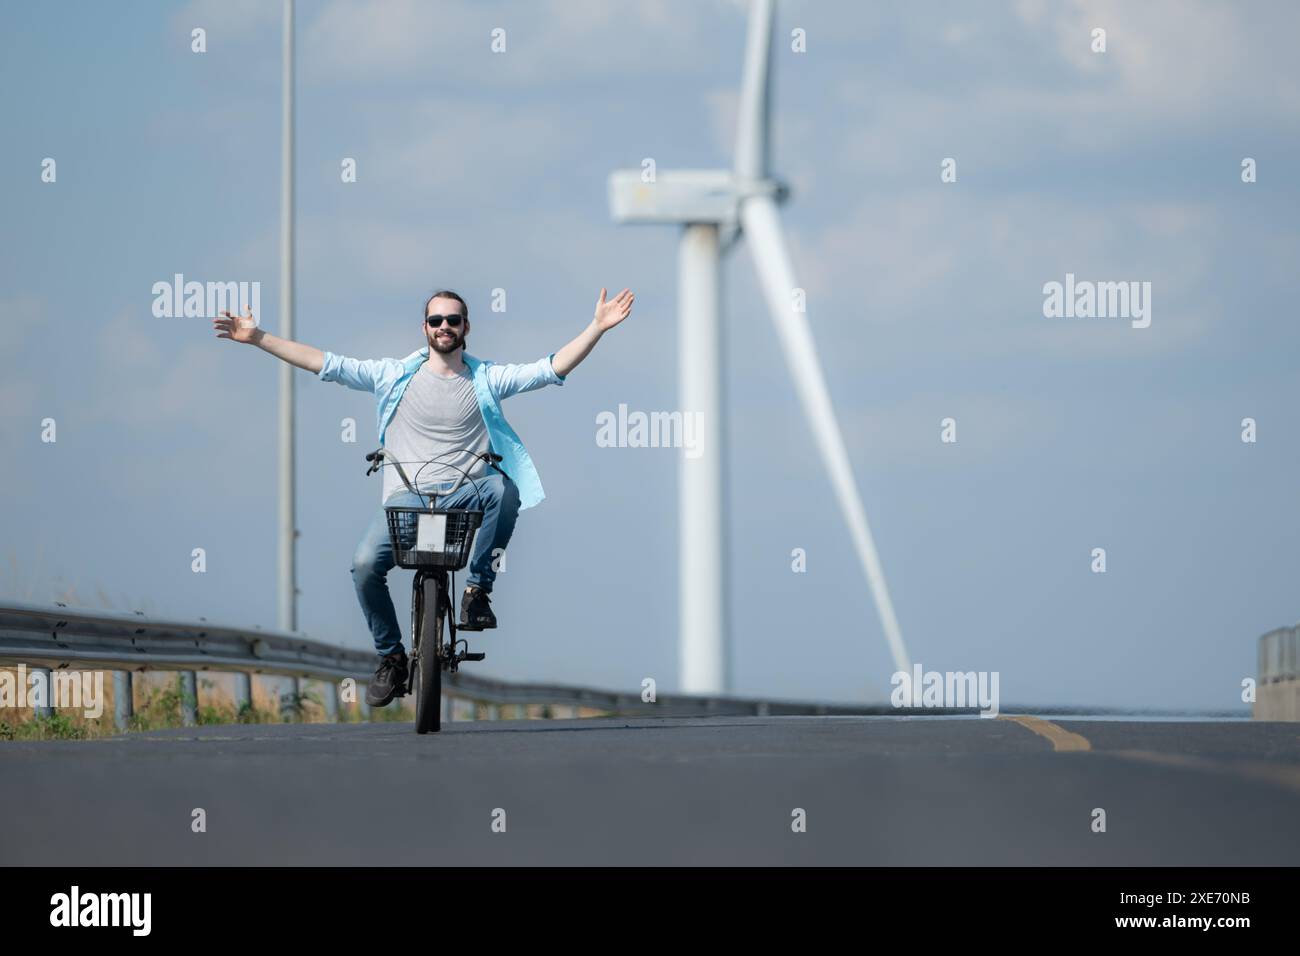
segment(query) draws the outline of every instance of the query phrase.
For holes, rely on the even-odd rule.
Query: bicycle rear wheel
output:
[[[416,718],[416,733],[440,732],[441,688],[441,641],[444,624],[445,584],[441,572],[417,573],[414,586],[413,605],[412,639],[415,650],[417,699]]]

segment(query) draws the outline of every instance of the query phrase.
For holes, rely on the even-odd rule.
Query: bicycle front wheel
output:
[[[416,676],[418,693],[416,712],[416,733],[421,734],[440,731],[441,690],[441,648],[444,623],[444,608],[442,575],[437,572],[417,575],[413,597],[413,617],[412,630],[417,672]]]

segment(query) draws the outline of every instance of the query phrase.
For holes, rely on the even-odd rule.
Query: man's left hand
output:
[[[607,290],[602,287],[595,309],[594,323],[602,333],[621,323],[630,313],[635,296],[626,288],[619,293],[614,299],[606,301]]]

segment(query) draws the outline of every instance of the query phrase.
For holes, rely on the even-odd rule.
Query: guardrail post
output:
[[[246,672],[236,672],[234,676],[234,702],[237,716],[246,708],[251,709],[253,703],[251,679],[251,675]]]
[[[133,674],[129,671],[113,671],[114,702],[114,719],[116,729],[120,732],[124,732],[128,729],[130,720],[134,713],[133,700]]]
[[[280,715],[282,720],[289,719],[295,717],[299,708],[301,688],[299,678],[295,676],[288,679],[289,687],[288,692],[282,692],[280,698]]]
[[[34,667],[31,671],[32,675],[38,675],[43,684],[43,692],[40,696],[40,704],[33,702],[32,708],[34,717],[43,718],[49,718],[53,716],[53,683],[50,669],[41,667]],[[33,688],[37,685],[33,684]]]
[[[195,671],[181,671],[181,716],[183,726],[190,727],[197,725],[197,679]]]

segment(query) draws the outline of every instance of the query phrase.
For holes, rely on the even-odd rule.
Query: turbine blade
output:
[[[739,179],[761,179],[766,177],[768,167],[770,51],[773,16],[773,0],[753,0],[750,11],[741,95],[738,112],[735,172]]]
[[[867,579],[897,671],[910,672],[911,666],[885,582],[884,575],[811,334],[811,329],[805,314],[794,309],[792,292],[797,286],[774,201],[768,196],[754,196],[742,203],[741,218],[745,234],[756,261],[756,269],[795,382],[796,387]]]

